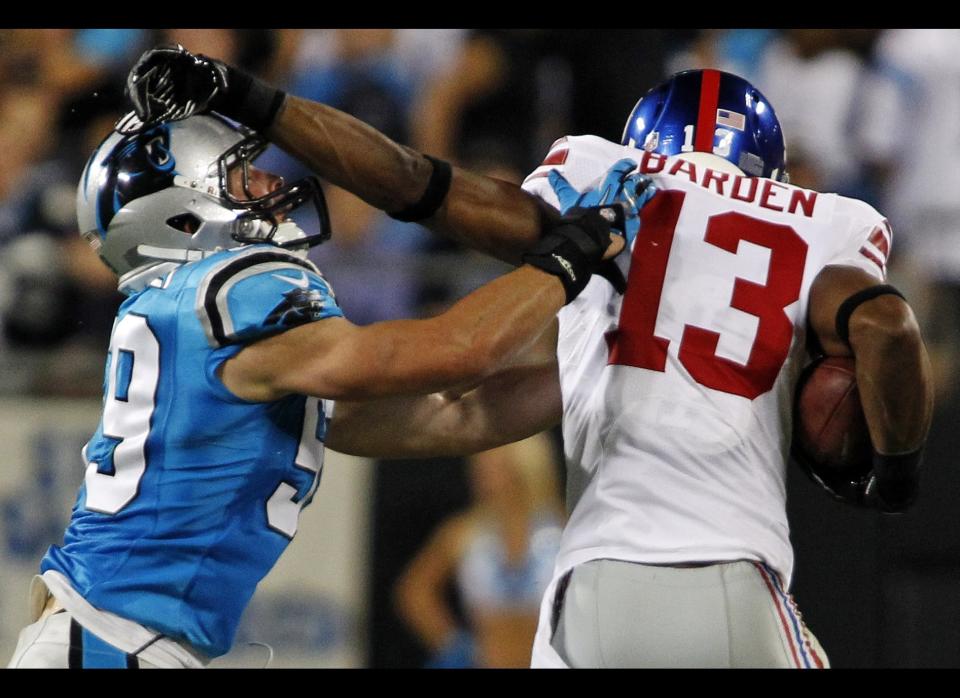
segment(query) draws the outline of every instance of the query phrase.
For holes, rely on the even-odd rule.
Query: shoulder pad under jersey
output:
[[[528,175],[522,185],[523,189],[535,195],[558,208],[559,203],[547,179],[550,171],[556,168],[577,190],[585,190],[597,182],[615,162],[623,158],[632,158],[638,162],[643,155],[642,151],[611,142],[596,136],[566,136],[555,141],[541,164]]]
[[[839,196],[835,210],[835,217],[842,232],[839,242],[837,253],[830,263],[858,266],[881,280],[886,278],[887,266],[893,243],[893,232],[888,220],[867,202]]]
[[[247,342],[304,324],[331,317],[342,317],[343,313],[329,284],[313,263],[283,250],[257,246],[226,257],[209,268],[197,287],[195,310],[211,345],[216,347]]]

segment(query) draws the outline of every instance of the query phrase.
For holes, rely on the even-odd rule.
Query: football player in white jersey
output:
[[[210,108],[254,126],[326,178],[386,210],[515,264],[536,243],[545,220],[575,206],[603,203],[608,183],[639,171],[652,179],[657,193],[626,232],[632,254],[589,284],[525,357],[467,392],[394,401],[345,405],[340,419],[384,416],[383,427],[358,448],[409,455],[471,452],[515,440],[563,421],[570,515],[550,588],[544,596],[532,664],[547,667],[825,667],[829,662],[815,638],[805,628],[787,591],[793,560],[785,511],[785,474],[790,448],[792,395],[810,342],[830,355],[855,357],[858,383],[875,453],[871,476],[852,482],[825,483],[836,498],[888,512],[902,512],[916,497],[921,456],[932,413],[929,364],[912,311],[897,290],[884,283],[892,235],[886,220],[866,203],[791,186],[786,178],[786,148],[773,108],[753,86],[736,76],[712,70],[682,72],[651,91],[634,107],[620,144],[589,136],[561,138],[523,185],[526,191],[461,170],[393,143],[366,125],[326,106],[286,95],[223,64],[171,48],[146,53],[130,74],[129,92],[142,117],[178,118]]]

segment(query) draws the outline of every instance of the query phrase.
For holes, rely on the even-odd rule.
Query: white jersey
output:
[[[804,362],[809,287],[821,269],[828,264],[856,265],[882,280],[892,240],[888,223],[868,204],[844,197],[709,169],[682,159],[644,152],[587,135],[557,140],[542,165],[527,178],[523,188],[558,206],[546,174],[555,167],[578,190],[590,189],[615,161],[629,156],[654,180],[659,192],[643,210],[640,234],[618,259],[629,280],[623,297],[605,279],[595,276],[581,295],[559,313],[558,359],[563,402],[563,431],[568,469],[568,506],[573,512],[564,533],[555,575],[590,559],[610,558],[658,565],[743,559],[766,562],[788,583],[793,561],[785,509],[785,479],[791,435],[791,404],[797,377]]]

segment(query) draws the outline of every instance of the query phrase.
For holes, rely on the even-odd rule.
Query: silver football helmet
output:
[[[220,250],[255,243],[269,243],[306,254],[306,249],[329,238],[331,229],[319,180],[312,176],[283,186],[259,198],[239,198],[228,190],[228,172],[241,167],[243,190],[247,193],[249,164],[267,147],[267,142],[253,131],[214,115],[204,115],[136,130],[125,128],[132,116],[128,114],[94,152],[83,171],[77,193],[77,211],[80,233],[94,248],[104,262],[120,276],[120,290],[130,293],[180,264],[201,259]],[[288,215],[310,202],[315,209],[318,232],[309,236]]]

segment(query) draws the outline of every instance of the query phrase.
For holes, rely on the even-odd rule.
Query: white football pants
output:
[[[791,596],[785,592],[777,575],[762,563],[743,561],[686,567],[652,566],[613,560],[595,560],[579,565],[550,588],[544,601],[532,658],[533,667],[707,667],[826,668],[830,663],[816,638],[807,630]]]

